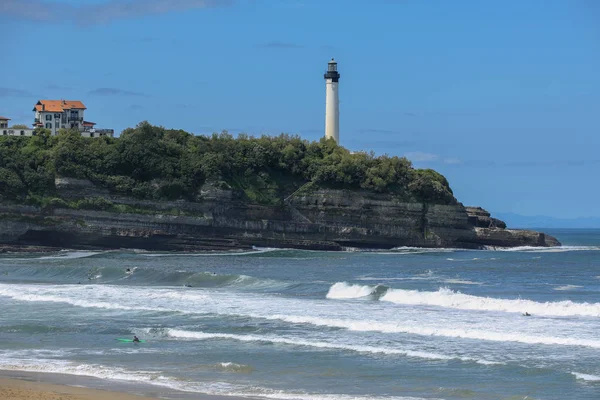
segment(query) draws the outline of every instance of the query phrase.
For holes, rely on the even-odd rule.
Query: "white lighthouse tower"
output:
[[[324,75],[326,82],[326,106],[325,129],[325,138],[333,138],[339,144],[339,105],[338,84],[340,75],[337,71],[337,63],[333,58],[329,62],[327,71]]]

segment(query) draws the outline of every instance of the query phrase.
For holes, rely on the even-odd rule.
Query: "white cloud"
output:
[[[164,14],[170,12],[181,12],[194,9],[208,8],[233,5],[233,0],[111,0],[95,4],[79,4],[75,6],[67,3],[56,1],[28,0],[0,0],[0,15],[29,20],[54,22],[71,21],[83,24],[103,23],[118,19],[133,18],[143,16]]]
[[[439,157],[435,154],[417,151],[415,152],[409,152],[404,154],[404,158],[405,157],[411,161],[416,162],[436,161]]]
[[[460,164],[463,162],[459,159],[455,158],[446,158],[442,161],[446,164]]]

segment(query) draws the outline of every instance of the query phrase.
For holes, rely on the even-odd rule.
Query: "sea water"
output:
[[[280,399],[600,399],[600,231],[552,231],[565,245],[560,248],[525,248],[479,251],[401,248],[392,251],[330,252],[266,249],[235,253],[163,253],[132,251],[65,251],[49,254],[4,254],[0,256],[0,370],[58,373],[99,378],[106,383],[140,382],[165,397],[192,396],[197,393]],[[140,344],[119,342],[115,338],[132,338],[134,334],[148,342]]]

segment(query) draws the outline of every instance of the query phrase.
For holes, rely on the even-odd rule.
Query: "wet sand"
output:
[[[0,400],[116,400],[174,399],[181,400],[249,400],[241,397],[218,396],[181,392],[158,388],[152,388],[145,386],[136,387],[123,385],[117,382],[93,380],[83,377],[58,374],[35,373],[16,371],[0,371]],[[92,389],[89,385],[99,387],[103,389]]]
[[[113,399],[130,400],[155,399],[158,397],[150,397],[133,395],[129,394],[84,388],[59,385],[39,382],[35,382],[12,378],[0,378],[0,399],[7,400],[115,400]]]

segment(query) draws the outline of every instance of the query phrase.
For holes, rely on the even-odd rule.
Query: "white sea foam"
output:
[[[454,279],[447,279],[443,281],[446,283],[454,284],[473,285],[482,285],[482,283],[468,280]]]
[[[0,284],[0,296],[6,296],[17,300],[31,302],[48,302],[63,303],[86,308],[99,308],[113,310],[131,310],[133,307],[113,302],[97,301],[93,301],[65,296],[58,293],[56,295],[44,293],[45,294],[35,294],[25,290],[20,290],[9,285]],[[141,307],[137,306],[133,309],[145,311],[165,311],[164,308]]]
[[[570,285],[564,285],[553,288],[553,290],[560,291],[568,291],[577,289],[583,287],[579,285],[574,285],[568,284]]]
[[[326,296],[327,298],[334,299],[347,299],[360,298],[365,297],[371,295],[375,291],[376,287],[372,286],[349,284],[345,282],[338,282],[331,286]]]
[[[331,350],[344,350],[362,353],[366,353],[392,355],[397,355],[432,360],[448,360],[457,359],[469,362],[474,362],[487,365],[496,364],[501,364],[496,362],[460,356],[451,356],[442,354],[406,349],[402,349],[390,347],[382,347],[321,341],[314,341],[293,337],[288,338],[279,336],[259,335],[245,335],[221,333],[209,333],[194,331],[175,329],[167,329],[165,333],[166,337],[195,340],[225,339],[246,342],[261,342],[283,344],[293,346],[298,346]]]
[[[178,252],[174,253],[142,253],[138,255],[148,257],[184,257],[211,256],[236,256],[251,255],[267,253],[277,251],[283,251],[287,249],[269,248],[257,248],[250,251],[236,251],[213,253],[209,252],[199,253],[182,253]]]
[[[59,260],[66,259],[74,259],[90,257],[101,253],[103,252],[81,251],[60,251],[62,252],[48,256],[42,256],[35,259],[40,260],[52,260],[61,259]]]
[[[386,252],[374,252],[377,254],[412,254],[433,253],[446,253],[460,251],[465,251],[464,249],[454,248],[429,248],[417,247],[404,246],[400,247],[392,248],[392,251]]]
[[[80,364],[70,361],[49,359],[27,360],[16,360],[0,359],[0,368],[5,370],[63,374],[93,377],[106,380],[141,383],[149,385],[163,387],[178,391],[194,393],[202,393],[210,395],[223,396],[258,397],[286,400],[414,400],[426,400],[413,397],[382,396],[378,397],[337,394],[292,393],[281,390],[223,382],[195,382],[185,381],[172,377],[166,376],[159,372],[138,370],[131,370],[94,364]]]
[[[381,297],[381,301],[387,301],[399,304],[426,305],[468,310],[495,311],[519,313],[528,312],[535,315],[552,316],[587,316],[596,317],[600,316],[600,303],[578,303],[568,300],[557,302],[537,302],[525,299],[506,299],[474,296],[465,294],[445,288],[440,288],[437,292],[395,289],[390,289]]]
[[[524,252],[547,253],[567,252],[574,251],[600,251],[600,246],[570,246],[548,247],[521,246],[520,247],[506,248],[489,248],[489,250],[501,251],[512,252]]]
[[[572,372],[570,373],[576,377],[576,379],[581,380],[595,382],[600,382],[600,376],[593,375],[580,373],[576,372]]]
[[[280,319],[289,322],[348,329],[353,331],[414,334],[424,336],[436,336],[469,339],[499,342],[514,342],[528,344],[533,344],[590,347],[600,349],[600,340],[586,339],[567,337],[542,336],[488,330],[463,328],[445,328],[407,324],[366,321],[357,321],[329,318],[283,315],[262,316],[267,319]]]
[[[584,325],[566,319],[559,330],[552,329],[556,322],[536,318],[526,319],[505,318],[500,315],[484,316],[474,319],[462,313],[445,313],[443,321],[438,320],[439,313],[424,313],[412,307],[397,307],[394,311],[383,303],[371,302],[361,302],[357,304],[327,300],[305,300],[289,299],[261,294],[226,292],[214,290],[195,291],[167,288],[144,288],[101,285],[88,290],[80,285],[58,286],[36,285],[14,285],[0,284],[0,295],[27,301],[54,302],[72,304],[81,307],[95,307],[124,310],[128,312],[151,311],[175,312],[199,315],[218,315],[241,316],[259,319],[275,320],[296,324],[306,324],[359,331],[408,334],[492,341],[600,348],[600,340]],[[459,294],[458,298],[467,302],[462,306],[468,309],[503,310],[509,305],[534,312],[532,307],[522,308],[524,300],[513,300],[489,299]],[[568,301],[556,303],[532,303],[540,307],[546,306],[556,315],[561,309],[565,315],[582,314],[599,305],[577,304]],[[399,291],[408,292],[423,305],[422,291]],[[423,292],[428,296],[434,299],[440,296],[438,292]],[[455,292],[444,289],[454,296]]]
[[[415,281],[424,280],[436,280],[437,278],[432,275],[416,275],[418,276],[404,277],[360,277],[355,280],[362,281],[410,281],[417,280]]]

